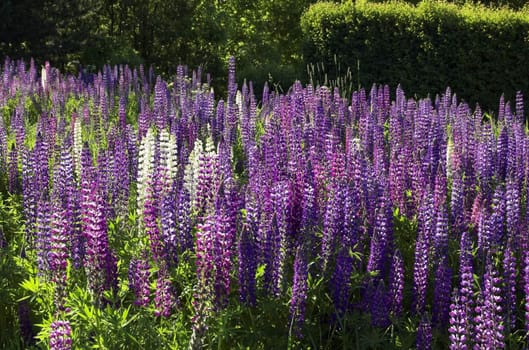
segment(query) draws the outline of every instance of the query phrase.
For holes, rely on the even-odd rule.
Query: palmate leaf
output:
[[[42,285],[39,278],[35,277],[30,277],[21,283],[20,282],[20,287],[25,290],[31,293],[32,294],[38,294],[41,290],[42,289]],[[22,298],[17,301],[21,301],[29,298],[32,296],[26,296]]]

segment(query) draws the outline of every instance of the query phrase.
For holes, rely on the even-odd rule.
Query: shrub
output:
[[[529,16],[524,12],[517,12],[506,9],[493,9],[478,5],[459,6],[447,3],[424,1],[415,6],[404,2],[372,3],[366,2],[337,4],[331,3],[319,3],[312,6],[302,15],[301,22],[304,38],[304,57],[306,63],[320,62],[332,66],[335,59],[344,66],[353,68],[361,85],[368,86],[376,82],[389,84],[394,87],[399,83],[407,90],[423,96],[429,93],[442,92],[448,85],[461,97],[471,103],[479,101],[485,109],[496,109],[498,98],[503,93],[511,100],[517,90],[527,90],[529,86],[529,66],[524,62],[529,55]]]

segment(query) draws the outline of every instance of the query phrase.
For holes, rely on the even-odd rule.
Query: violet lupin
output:
[[[523,280],[524,312],[524,322],[525,330],[526,334],[529,334],[529,251],[525,250],[524,249],[523,253]]]
[[[214,296],[214,292],[213,287],[215,275],[214,266],[214,243],[215,217],[209,214],[202,222],[197,225],[196,240],[195,246],[196,259],[197,284],[193,302],[194,314],[192,321],[192,333],[189,345],[189,349],[204,349],[205,333],[207,329],[207,323],[213,309],[212,305]]]
[[[59,320],[51,323],[50,328],[50,350],[69,350],[72,348],[71,329],[69,321],[63,321]]]
[[[371,241],[370,253],[367,265],[367,271],[372,272],[378,271],[380,275],[387,272],[388,264],[389,263],[388,258],[392,250],[393,238],[392,215],[391,204],[387,195],[387,187],[379,196],[374,225],[373,235]],[[383,183],[381,185],[385,187]]]
[[[18,161],[18,153],[14,143],[12,144],[11,149],[9,153],[9,192],[13,193],[17,193],[19,189],[19,184]],[[2,160],[0,160],[1,165]]]
[[[18,302],[18,308],[17,313],[19,326],[20,334],[26,346],[30,345],[34,340],[33,327],[31,319],[31,309],[29,304],[29,300],[26,299]]]
[[[344,194],[344,189],[345,187],[343,183],[334,183],[329,187],[331,187],[328,201],[327,201],[324,220],[324,227],[322,241],[322,250],[321,254],[322,260],[322,270],[325,270],[331,256],[331,254],[334,250],[337,237],[343,228],[343,216]]]
[[[505,325],[507,329],[507,334],[516,328],[516,319],[517,299],[516,294],[517,280],[516,276],[517,270],[516,261],[516,257],[514,253],[512,241],[508,241],[503,253],[503,268],[504,266],[503,275],[503,293],[504,297],[502,306],[505,313]]]
[[[396,250],[393,255],[391,266],[389,282],[389,310],[392,316],[396,317],[400,316],[403,311],[403,301],[404,297],[403,293],[404,289],[404,262],[401,254],[399,250]]]
[[[300,339],[303,335],[302,330],[305,318],[305,313],[308,285],[308,268],[305,254],[303,244],[302,244],[297,247],[294,261],[294,273],[292,290],[292,294],[290,302],[290,310],[291,324],[295,335]]]
[[[464,313],[469,319],[474,312],[475,299],[474,296],[474,273],[472,251],[472,242],[468,232],[463,232],[460,242],[460,253],[461,251],[459,266],[459,277],[460,275],[459,293],[460,303],[464,309]],[[464,334],[465,334],[469,337],[473,334],[472,323],[466,321]]]
[[[426,292],[428,283],[428,277],[430,265],[430,255],[431,243],[435,219],[433,212],[434,210],[434,198],[431,192],[427,189],[420,208],[419,207],[418,230],[418,235],[416,241],[414,268],[413,276],[414,278],[413,292],[414,298],[413,300],[415,312],[422,315],[425,305]]]
[[[336,262],[331,281],[332,289],[332,295],[335,308],[339,317],[343,316],[348,311],[349,305],[349,299],[351,291],[351,284],[350,277],[353,270],[353,259],[351,255],[355,248],[355,245],[359,239],[360,223],[358,197],[351,187],[346,188],[344,212],[345,210],[344,231],[340,238],[339,236],[340,244],[336,258]]]
[[[459,233],[462,228],[464,224],[465,217],[464,206],[464,190],[463,173],[459,170],[455,170],[452,177],[452,182],[450,202],[450,222],[451,226],[455,233]]]
[[[214,243],[215,265],[215,280],[214,284],[215,288],[215,293],[217,306],[224,307],[227,303],[227,299],[230,293],[230,277],[232,265],[233,246],[235,239],[235,229],[230,224],[230,219],[222,207],[215,216],[215,231]]]
[[[506,221],[505,219],[507,238],[508,240],[512,240],[517,243],[521,243],[522,242],[517,242],[520,238],[518,234],[519,229],[520,217],[520,191],[517,183],[512,177],[508,177],[506,182],[505,207]]]
[[[154,312],[155,316],[167,318],[171,315],[171,311],[174,303],[174,298],[171,283],[169,277],[169,272],[165,263],[162,263],[158,273],[154,302],[155,311]]]
[[[498,273],[490,256],[488,256],[485,268],[485,273],[483,277],[484,283],[482,292],[475,309],[475,338],[476,342],[475,347],[482,349],[502,349],[505,347],[504,336],[504,327],[501,303],[502,305],[501,287],[500,289],[501,280],[498,276]]]
[[[288,216],[290,203],[289,202],[289,189],[287,181],[282,181],[277,183],[272,190],[272,198],[274,202],[275,210],[275,219],[276,227],[273,231],[273,259],[271,268],[272,272],[272,292],[274,296],[278,297],[281,293],[283,286],[285,266],[288,246],[287,245],[287,235],[289,227],[289,218]]]
[[[432,339],[433,341],[432,333],[432,329],[430,321],[427,317],[423,315],[419,323],[417,332],[416,345],[417,350],[430,350],[432,347]]]
[[[246,194],[246,213],[245,222],[240,232],[239,239],[237,240],[238,248],[239,290],[240,300],[250,305],[254,305],[256,301],[256,283],[255,276],[258,264],[257,257],[257,251],[256,238],[258,227],[258,217],[259,213],[255,197],[249,190]]]
[[[178,247],[180,253],[190,250],[192,250],[193,246],[192,225],[190,213],[191,211],[190,196],[186,189],[182,187],[179,194],[178,199],[178,204],[176,218],[177,218],[178,232]]]
[[[173,191],[169,191],[162,194],[160,213],[161,233],[162,245],[164,250],[163,254],[170,265],[174,265],[177,261],[178,249],[178,238],[176,228],[176,213],[174,193]]]
[[[37,255],[37,260],[38,272],[40,276],[49,276],[49,261],[48,254],[50,246],[50,204],[45,200],[38,200],[37,209],[36,229],[35,240],[35,248]]]
[[[427,280],[429,268],[429,261],[428,257],[429,253],[429,246],[426,238],[424,232],[420,231],[416,243],[415,254],[414,271],[414,283],[413,287],[414,297],[414,308],[416,313],[420,313],[424,311],[426,299],[426,292],[428,280]]]
[[[94,295],[96,299],[96,303],[100,304],[103,300],[103,292],[115,284],[112,280],[115,279],[116,262],[113,258],[112,253],[108,245],[107,224],[105,215],[106,211],[106,207],[103,199],[98,192],[96,184],[91,184],[83,180],[81,186],[82,193],[81,210],[82,214],[83,230],[86,241],[86,262],[85,267],[88,278],[88,286],[90,290]]]
[[[462,303],[458,289],[456,288],[452,295],[452,300],[450,305],[449,320],[449,329],[448,327],[450,345],[449,346],[450,350],[468,350],[468,341],[470,338],[470,334],[468,334],[468,321],[469,315],[466,314],[465,306]]]
[[[150,269],[148,253],[144,250],[139,258],[130,260],[128,276],[129,287],[133,292],[135,296],[134,304],[138,306],[148,307],[150,300]]]
[[[372,297],[370,301],[371,324],[376,327],[384,328],[388,327],[391,323],[389,317],[389,305],[388,294],[385,286],[383,280],[379,279],[373,280],[377,285],[372,287],[375,289],[372,293]]]
[[[437,267],[435,273],[435,284],[433,306],[433,317],[432,321],[436,326],[443,327],[448,323],[449,312],[452,271],[448,265],[447,255],[443,255],[437,262]]]
[[[72,232],[71,231],[67,221],[68,217],[65,210],[60,208],[59,203],[53,203],[51,207],[52,212],[50,226],[50,242],[48,258],[50,268],[51,278],[55,285],[55,303],[60,310],[64,307],[64,301],[66,297],[66,289],[67,275],[66,273],[68,261],[70,253],[69,244],[69,240]]]
[[[207,138],[205,146],[205,150],[200,153],[198,159],[198,178],[196,184],[196,194],[194,206],[197,217],[200,217],[207,214],[212,211],[214,207],[215,197],[219,187],[219,176],[218,172],[219,168],[218,161],[218,157],[215,152],[213,142],[211,138]]]
[[[164,247],[161,238],[161,234],[158,223],[157,199],[155,195],[156,191],[155,188],[158,178],[156,179],[149,179],[145,190],[145,194],[143,206],[143,214],[142,216],[145,233],[148,238],[152,255],[155,262],[160,262],[164,257]]]

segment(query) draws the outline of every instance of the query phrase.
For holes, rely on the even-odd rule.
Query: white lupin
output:
[[[142,140],[140,146],[138,161],[138,178],[137,187],[138,191],[137,204],[138,209],[142,208],[145,201],[146,195],[146,191],[149,179],[151,179],[154,172],[155,141],[154,132],[151,127],[149,128],[146,135]]]
[[[185,168],[184,173],[184,187],[188,192],[190,196],[190,202],[193,203],[196,197],[196,190],[198,182],[198,177],[199,165],[198,160],[203,148],[201,140],[197,139],[191,152],[189,156],[188,162]]]
[[[80,178],[81,170],[81,157],[83,145],[82,142],[82,125],[81,118],[78,117],[74,122],[73,137],[73,146],[74,166],[74,170],[78,179]]]

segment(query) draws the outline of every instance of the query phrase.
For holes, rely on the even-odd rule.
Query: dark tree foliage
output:
[[[267,79],[282,77],[283,81],[276,81],[287,87],[296,78],[301,78],[304,72],[301,54],[301,34],[299,19],[302,13],[315,0],[259,0],[253,1],[231,0],[77,0],[5,0],[0,2],[0,56],[28,59],[32,56],[38,64],[43,64],[46,60],[63,70],[74,72],[81,62],[85,68],[93,71],[105,64],[152,65],[159,74],[173,75],[178,64],[185,64],[191,67],[201,66],[216,78],[224,77],[228,58],[233,55],[237,57],[240,74],[260,85]],[[223,78],[215,85],[224,86]]]

